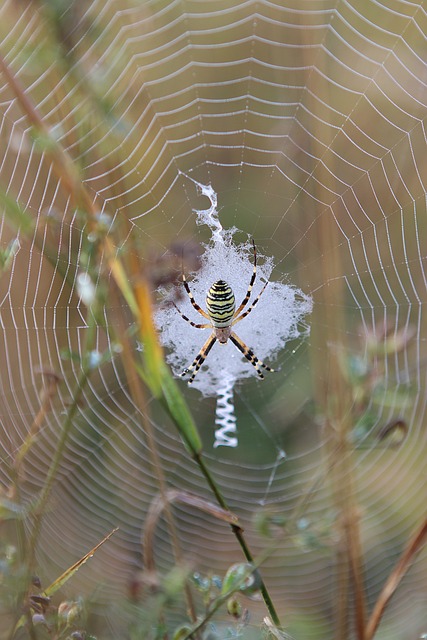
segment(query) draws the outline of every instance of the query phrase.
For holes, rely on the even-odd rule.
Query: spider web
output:
[[[128,224],[117,249],[125,252],[135,237],[148,249],[144,259],[167,255],[174,240],[187,249],[197,242],[212,256],[212,228],[197,222],[210,203],[199,187],[211,188],[216,197],[219,225],[230,232],[245,274],[235,272],[232,285],[243,297],[253,268],[249,237],[254,237],[260,258],[258,287],[266,280],[299,292],[306,302],[305,312],[294,317],[296,328],[268,350],[269,328],[281,320],[282,308],[265,293],[247,321],[251,348],[272,355],[279,372],[260,382],[249,364],[235,358],[248,374],[224,377],[213,398],[181,384],[201,430],[209,463],[232,509],[237,512],[256,550],[264,546],[253,524],[253,514],[271,508],[287,520],[308,495],[293,532],[263,564],[263,575],[291,632],[298,638],[333,638],[333,613],[339,588],[335,550],[340,541],[325,456],[330,436],[320,420],[339,366],[358,394],[354,395],[356,457],[354,478],[361,521],[369,608],[425,510],[426,301],[426,189],[427,17],[423,3],[362,1],[342,2],[201,1],[139,2],[116,0],[41,4],[7,0],[0,6],[1,53],[52,135],[73,158],[101,216],[114,225]],[[87,267],[84,220],[53,173],[48,153],[3,74],[0,86],[1,187],[29,213],[45,242],[58,249],[47,261],[34,235],[12,229],[5,216],[0,231],[3,271],[0,283],[0,413],[3,487],[9,486],[9,466],[40,410],[40,388],[51,371],[62,377],[39,436],[25,463],[25,495],[30,501],[43,484],[80,371],[78,359],[64,358],[64,352],[83,355],[88,323],[81,278]],[[48,579],[60,574],[117,525],[121,529],[72,583],[103,605],[112,638],[122,635],[127,614],[120,604],[141,566],[140,541],[146,512],[157,491],[140,414],[132,400],[120,361],[114,357],[91,377],[74,425],[44,525],[38,560]],[[200,572],[224,572],[239,552],[225,527],[180,508],[176,514],[182,546]],[[406,577],[385,616],[378,638],[414,639],[427,631],[425,552]],[[170,485],[212,498],[174,433],[152,402],[150,417]],[[179,367],[190,363],[206,337],[181,319],[173,324],[175,345],[183,339]],[[166,524],[159,523],[155,558],[162,571],[173,564]],[[394,449],[377,436],[391,425],[407,425],[406,439]],[[105,321],[114,328],[125,309],[106,304]],[[237,447],[213,446],[222,427]],[[111,346],[101,326],[96,341],[100,352]],[[198,272],[193,267],[186,277],[197,282]],[[211,359],[214,374],[222,363]],[[198,300],[204,307],[202,280]]]

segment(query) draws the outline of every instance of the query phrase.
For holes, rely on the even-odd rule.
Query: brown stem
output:
[[[10,68],[0,53],[0,69],[6,78],[7,82],[14,93],[21,108],[38,134],[46,140],[46,146],[45,153],[52,161],[54,170],[62,185],[70,195],[74,205],[80,208],[87,213],[92,220],[95,212],[95,208],[87,190],[81,180],[78,172],[72,160],[64,149],[51,137],[49,129],[39,114],[31,101],[25,92],[21,84]]]
[[[365,635],[365,640],[372,640],[387,606],[405,574],[415,557],[427,540],[427,517],[414,534],[407,545],[396,566],[390,575],[381,592],[378,598],[367,625]]]

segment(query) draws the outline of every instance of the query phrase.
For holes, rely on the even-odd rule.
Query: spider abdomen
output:
[[[208,292],[206,302],[208,314],[214,328],[217,329],[225,329],[230,327],[232,323],[235,311],[235,296],[230,286],[224,280],[218,280],[212,284]],[[217,339],[221,342],[226,342],[229,336],[228,334],[223,340]]]

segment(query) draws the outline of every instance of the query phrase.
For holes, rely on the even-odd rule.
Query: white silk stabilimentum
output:
[[[268,279],[269,283],[254,309],[234,327],[235,332],[254,352],[258,358],[274,368],[279,353],[285,348],[288,341],[307,334],[306,323],[301,330],[301,323],[312,308],[312,298],[290,284],[269,280],[274,266],[273,258],[262,255],[262,248],[257,245],[257,274],[251,297],[245,309],[254,301]],[[204,252],[201,258],[201,269],[194,274],[185,274],[196,302],[206,311],[206,294],[212,283],[220,279],[225,280],[234,291],[237,307],[244,299],[253,271],[254,254],[250,239],[239,247],[232,241],[237,229],[224,230],[219,221],[216,205],[217,199],[212,187],[196,183],[201,193],[209,198],[211,205],[208,210],[195,210],[198,224],[207,224],[213,233],[209,243],[203,245]],[[209,335],[210,329],[197,329],[184,320],[172,304],[163,304],[158,312],[156,318],[163,344],[168,350],[167,360],[176,375],[180,375],[184,369],[190,365]],[[206,396],[216,396],[221,393],[225,374],[228,380],[240,381],[253,376],[258,377],[255,369],[229,340],[224,344],[215,343],[197,375],[192,386]],[[182,313],[195,323],[206,323],[205,319],[194,309],[183,287],[183,297],[178,300],[178,306]],[[264,372],[266,376],[278,374]]]

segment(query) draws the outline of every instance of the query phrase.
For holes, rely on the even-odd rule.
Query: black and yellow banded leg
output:
[[[253,365],[259,375],[263,380],[264,376],[260,368],[261,367],[270,372],[274,372],[275,370],[271,368],[260,360],[248,346],[233,332],[230,334],[230,339],[233,343],[241,352],[248,361]]]
[[[266,282],[257,297],[252,303],[248,309],[238,317],[237,318],[237,314],[235,314],[235,318],[232,323],[232,325],[233,325],[239,322],[244,318],[251,312],[258,302],[261,296],[268,284],[268,282]]]
[[[184,274],[182,274],[182,280],[187,293],[190,299],[190,301],[195,310],[208,320],[210,320],[209,315],[199,306],[195,300],[193,295],[188,284]]]
[[[173,302],[172,303],[173,305],[178,312],[185,321],[186,321],[192,326],[199,329],[211,328],[212,327],[211,323],[207,323],[201,324],[195,323],[189,319],[186,315],[181,312],[177,305]]]
[[[242,302],[238,308],[235,313],[236,318],[249,301],[254,283],[255,282],[257,267],[256,248],[253,238],[252,240],[253,249],[254,255],[254,263],[252,276],[245,296]]]
[[[181,373],[181,376],[185,376],[187,374],[193,372],[188,382],[189,386],[193,382],[196,375],[206,358],[214,344],[217,340],[213,332],[205,343],[195,358],[192,364]]]

